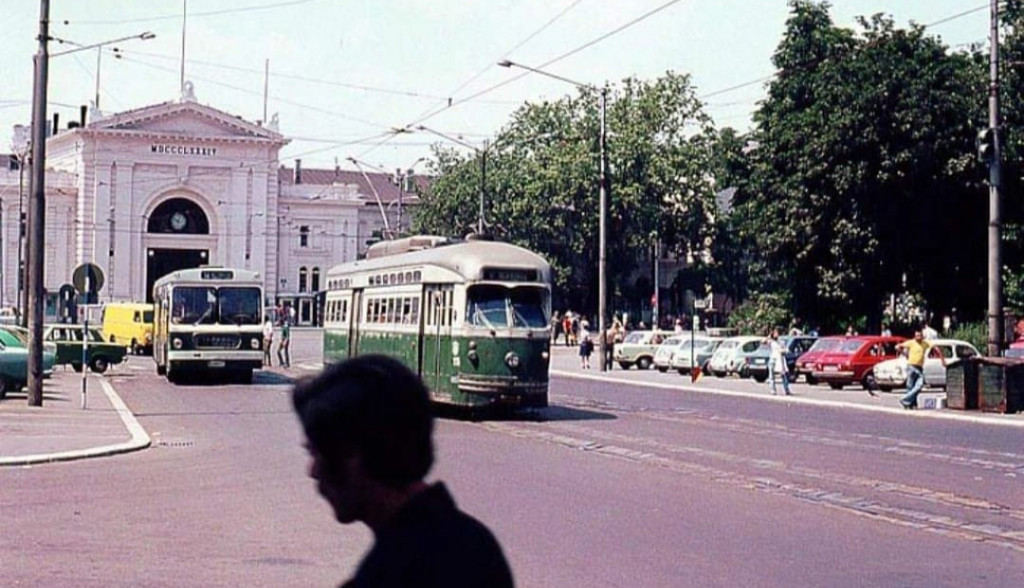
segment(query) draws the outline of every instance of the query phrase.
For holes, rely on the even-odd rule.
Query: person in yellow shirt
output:
[[[933,344],[924,339],[922,330],[915,330],[913,340],[901,342],[897,347],[906,353],[908,365],[906,383],[906,393],[900,400],[902,406],[906,409],[917,409],[917,398],[924,384],[923,369],[925,359]]]

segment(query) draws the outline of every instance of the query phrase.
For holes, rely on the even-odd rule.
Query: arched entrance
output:
[[[152,302],[152,287],[155,281],[166,274],[182,269],[189,269],[210,263],[210,222],[202,208],[191,199],[182,197],[173,197],[161,203],[148,215],[146,225],[146,274],[145,295],[148,302]]]

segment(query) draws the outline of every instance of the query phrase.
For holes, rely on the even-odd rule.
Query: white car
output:
[[[708,365],[708,371],[718,377],[722,377],[732,374],[736,374],[746,378],[746,360],[749,355],[757,351],[765,337],[747,336],[737,336],[725,339],[717,348]]]
[[[959,360],[980,355],[977,349],[966,341],[950,339],[934,339],[929,341],[933,346],[925,360],[923,371],[925,386],[945,388],[946,382],[946,367],[942,362],[943,357],[948,365]],[[906,386],[907,371],[907,359],[902,356],[897,358],[883,361],[873,367],[874,382],[882,391],[888,391]]]
[[[691,339],[687,337],[675,351],[670,364],[671,369],[677,370],[682,375],[689,374],[695,362],[704,369],[722,339],[716,337],[698,336],[692,339],[693,345],[691,351]]]
[[[687,336],[677,335],[664,340],[655,353],[653,363],[654,367],[661,373],[666,373],[671,366],[673,357],[676,351],[682,346],[684,341],[688,343],[690,339],[688,334]]]

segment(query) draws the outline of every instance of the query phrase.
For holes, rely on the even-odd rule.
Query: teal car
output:
[[[4,398],[9,390],[19,390],[26,385],[28,377],[27,356],[28,358],[27,338],[23,338],[24,333],[9,327],[0,328],[0,399]],[[44,376],[52,374],[56,356],[53,346],[44,345],[43,356],[42,360]]]
[[[43,341],[56,343],[56,365],[71,365],[75,371],[81,371],[83,364],[83,327],[79,325],[54,325],[45,327]],[[121,363],[125,360],[127,349],[125,345],[105,341],[99,329],[89,328],[89,332],[86,363],[94,373],[104,373],[109,366]]]

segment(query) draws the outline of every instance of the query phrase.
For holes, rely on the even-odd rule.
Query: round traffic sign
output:
[[[104,274],[100,267],[92,263],[86,263],[78,266],[73,272],[72,281],[77,291],[81,294],[96,294],[101,290],[104,283]]]

